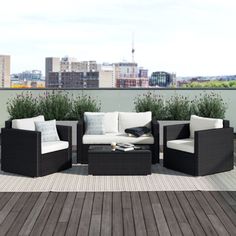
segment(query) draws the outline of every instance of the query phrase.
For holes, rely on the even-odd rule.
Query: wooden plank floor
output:
[[[91,192],[87,193],[79,192],[73,192],[13,193],[0,193],[0,236],[7,235],[11,236],[18,235],[43,235],[47,236],[52,235],[77,235],[81,236],[92,235],[115,235],[119,236],[124,235],[130,236],[135,235],[145,236],[150,235],[236,235],[236,192],[203,192],[198,191],[194,192],[117,192],[113,193],[109,192]]]

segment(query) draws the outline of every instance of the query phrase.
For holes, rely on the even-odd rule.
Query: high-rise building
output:
[[[75,80],[83,77],[83,78],[88,76],[90,78],[89,82],[85,81],[82,87],[98,87],[96,79],[92,83],[91,74],[88,73],[91,72],[98,72],[98,66],[96,62],[97,61],[79,61],[78,62],[76,58],[66,57],[61,58],[49,57],[51,58],[46,58],[45,73],[46,87],[53,88],[73,88],[73,87],[77,88],[77,87],[81,88],[81,81],[76,82]],[[79,76],[83,74],[79,74],[77,72],[85,73],[84,74],[86,76]],[[72,72],[76,72],[77,73],[72,73]]]
[[[0,55],[0,88],[9,88],[11,86],[10,73],[10,56],[8,55]]]
[[[112,88],[116,87],[116,84],[114,76],[114,68],[113,64],[104,63],[99,65],[98,64],[99,76],[99,88]]]
[[[56,57],[47,57],[45,60],[45,79],[46,87],[48,87],[50,82],[49,81],[49,73],[54,72],[60,72],[60,58]]]
[[[99,72],[62,72],[61,74],[61,78],[62,88],[98,88],[99,86]]]
[[[88,62],[86,61],[82,61],[80,62],[72,62],[71,65],[71,71],[74,72],[87,72],[88,70]]]
[[[34,70],[30,71],[24,71],[20,73],[14,75],[17,76],[19,80],[30,81],[35,81],[44,79],[42,77],[42,72],[39,70]]]
[[[77,59],[75,58],[67,57],[63,57],[62,59],[61,57],[60,66],[60,71],[63,72],[71,72],[72,70],[72,63],[77,63]]]
[[[148,78],[148,70],[147,69],[139,68],[138,75],[139,78]]]
[[[98,66],[96,61],[81,61],[77,62],[73,61],[71,63],[71,70],[69,71],[78,72],[93,72],[98,71]]]
[[[149,85],[151,86],[162,87],[168,87],[172,85],[173,85],[174,77],[175,79],[175,74],[173,74],[161,71],[156,71],[158,72],[153,72],[149,81]]]
[[[114,71],[116,82],[116,87],[120,88],[139,87],[147,87],[149,86],[148,79],[148,70],[142,69],[138,69],[138,64],[133,62],[124,62],[120,63],[115,63],[114,66]]]
[[[45,87],[45,81],[40,70],[34,70],[30,71],[24,71],[20,73],[16,73],[11,75],[11,88],[35,88],[39,87],[41,88]]]
[[[48,88],[61,88],[65,89],[65,88],[69,89],[76,88],[98,88],[99,86],[99,72],[50,72],[49,74],[49,78],[50,84],[49,82]]]
[[[116,82],[116,87],[121,88],[132,87],[136,87],[136,80],[138,76],[138,65],[137,63],[129,62],[122,62],[120,63],[114,63],[114,71]]]

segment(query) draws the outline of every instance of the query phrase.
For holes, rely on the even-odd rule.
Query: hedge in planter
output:
[[[166,101],[165,108],[167,114],[166,119],[169,120],[189,120],[190,118],[192,109],[191,108],[191,102],[187,97],[175,95],[176,96],[172,96],[169,100]]]
[[[8,100],[7,105],[7,110],[10,116],[10,119],[16,119],[32,117],[36,116],[39,114],[38,107],[38,99],[33,97],[31,93],[30,92],[26,92],[16,96],[16,97],[13,98]]]
[[[213,92],[209,94],[200,94],[200,98],[196,97],[192,100],[190,100],[186,97],[182,96],[173,96],[165,102],[163,97],[153,94],[149,92],[149,93],[139,96],[134,99],[135,111],[138,112],[152,111],[153,117],[158,120],[189,120],[192,113],[200,116],[214,118],[224,118],[227,107],[226,103],[223,100],[220,95]]]
[[[144,94],[140,96],[138,96],[134,99],[135,111],[138,112],[142,112],[151,111],[154,118],[158,120],[162,120],[166,119],[167,113],[166,115],[166,110],[164,104],[164,100],[162,96],[159,96],[154,94],[150,92],[146,93],[148,94]]]
[[[80,96],[75,99],[73,99],[72,104],[72,109],[70,113],[70,119],[75,120],[80,120],[83,116],[84,112],[99,112],[101,109],[101,103],[96,101],[96,100],[91,97],[86,95],[81,95],[83,96]]]
[[[220,95],[212,92],[213,93],[207,94],[200,94],[200,98],[195,99],[195,100],[192,106],[193,106],[193,113],[199,116],[213,118],[219,118],[223,119],[225,118],[225,114],[227,107],[226,103],[223,100]]]
[[[56,119],[57,120],[76,120],[80,119],[83,115],[83,113],[87,111],[91,112],[95,112],[100,111],[101,103],[89,96],[85,95],[80,96],[76,98],[70,98],[68,93],[60,92],[54,93],[56,92],[48,93],[48,92],[35,98],[29,93],[18,95],[14,99],[9,99],[7,105],[7,109],[11,119],[15,119],[26,118],[35,116],[39,115],[44,115],[45,119],[48,120]]]
[[[55,93],[54,92],[50,93],[46,92],[44,96],[40,96],[39,100],[38,109],[40,114],[44,115],[45,119],[46,120],[50,120],[54,119],[59,120],[67,120],[69,119],[69,115],[72,109],[72,102],[67,93],[63,92]]]

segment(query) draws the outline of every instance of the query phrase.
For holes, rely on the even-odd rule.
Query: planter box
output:
[[[68,121],[64,120],[66,121],[57,121],[55,122],[59,125],[71,126],[72,128],[72,145],[75,146],[77,145],[77,125],[78,121],[76,120]]]
[[[159,124],[159,130],[160,146],[164,145],[163,144],[163,127],[169,125],[181,124],[185,123],[189,123],[191,121],[187,120],[189,121],[183,120],[158,120]]]

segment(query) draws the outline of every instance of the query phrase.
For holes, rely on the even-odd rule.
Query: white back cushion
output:
[[[33,122],[37,121],[41,121],[41,122],[45,120],[43,115],[41,115],[39,116],[30,118],[16,119],[12,120],[12,128],[17,129],[28,130],[35,131],[35,123]]]
[[[140,113],[132,112],[119,112],[119,133],[125,133],[125,129],[135,127],[146,126],[151,129],[151,125],[152,115],[151,111],[147,111],[149,112],[138,112]]]
[[[36,121],[35,123],[36,131],[40,131],[41,133],[41,141],[44,142],[58,141],[60,140],[57,132],[56,124],[56,120],[50,120],[48,121],[42,121],[44,122]]]
[[[118,133],[118,112],[107,112],[106,114],[105,112],[104,123],[105,129],[105,133]]]
[[[118,133],[118,112],[105,112],[107,113],[101,112],[85,112],[84,114],[85,124],[86,122],[86,117],[92,115],[92,116],[99,115],[103,114],[104,116],[104,125],[103,123],[104,128],[104,132],[107,133]]]
[[[191,115],[190,124],[190,138],[194,138],[194,132],[200,130],[214,129],[219,128],[223,128],[223,120],[221,119],[208,118],[196,116],[197,115]]]
[[[104,117],[105,117],[104,113],[90,112],[86,112],[84,113],[85,127],[86,127],[85,134],[92,135],[96,135],[104,134],[105,132],[104,121],[105,121]]]

